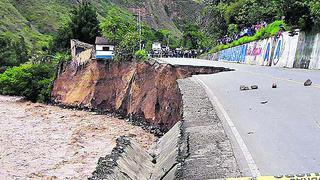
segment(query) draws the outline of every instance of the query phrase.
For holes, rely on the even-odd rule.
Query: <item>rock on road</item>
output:
[[[106,115],[98,115],[95,113],[60,108],[58,107],[24,101],[20,98],[0,96],[0,179],[87,179],[95,169],[99,158],[109,154],[115,145],[115,141],[118,136],[125,135],[133,138],[142,148],[147,149],[156,139],[154,136],[146,132],[139,127],[128,124],[126,121],[117,119]]]
[[[199,75],[194,78],[204,84],[208,91],[213,92],[213,95],[220,104],[236,128],[254,161],[257,168],[261,175],[269,175],[292,174],[318,172],[320,168],[320,113],[319,109],[320,105],[320,71],[316,70],[290,69],[267,67],[232,63],[228,63],[195,59],[171,59],[161,59],[160,61],[165,63],[182,65],[227,67],[236,70],[232,71],[209,75]],[[240,85],[259,85],[257,90],[239,91]],[[250,175],[248,168],[245,164],[243,159],[238,159],[246,175]],[[314,82],[311,86],[305,88],[304,83],[308,78]],[[235,139],[233,143],[235,149],[239,148]],[[272,88],[273,83],[277,83],[277,88]],[[232,132],[228,135],[232,136]]]

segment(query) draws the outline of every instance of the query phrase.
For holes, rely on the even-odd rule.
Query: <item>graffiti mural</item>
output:
[[[249,43],[239,46],[220,51],[218,59],[220,61],[226,61],[237,62],[256,65],[269,66],[286,67],[291,68],[294,66],[294,62],[296,55],[299,34],[294,36],[290,36],[288,32],[284,32],[280,37],[273,37],[262,40]],[[320,65],[320,59],[319,62]]]
[[[297,35],[290,36],[288,32],[284,32],[280,37],[273,37],[262,40],[249,43],[235,47],[223,50],[213,55],[211,59],[222,61],[238,62],[241,63],[268,66],[296,68],[320,69],[320,33],[316,34],[306,34],[302,32],[297,31]]]
[[[268,42],[267,46],[264,57],[263,62],[266,63],[264,62],[269,62],[270,58],[271,48],[271,44],[269,43]]]
[[[246,53],[247,49],[247,45],[243,45],[232,48],[226,49],[227,50],[222,50],[219,55],[219,60],[228,61],[236,62],[240,62],[241,63],[245,61]]]
[[[263,41],[258,41],[256,42],[248,43],[248,47],[246,55],[246,63],[249,64],[256,65],[260,65],[259,61],[262,57],[262,51],[264,43]]]
[[[259,65],[266,66],[271,66],[271,64],[273,56],[275,40],[275,38],[270,38],[265,40],[265,44],[263,48],[263,53],[261,61],[261,64]]]
[[[276,66],[280,60],[280,58],[283,52],[283,36],[282,37],[281,35],[277,41],[274,55],[272,61],[274,66]]]
[[[262,48],[260,43],[259,42],[255,42],[254,41],[253,46],[250,46],[248,47],[246,55],[249,56],[257,56],[261,55],[262,51]]]

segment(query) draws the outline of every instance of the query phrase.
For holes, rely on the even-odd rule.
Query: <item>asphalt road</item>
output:
[[[174,64],[201,66],[215,66],[232,68],[236,71],[207,75],[200,75],[196,76],[213,95],[219,103],[224,111],[231,121],[248,151],[243,154],[248,153],[252,157],[256,167],[261,175],[269,175],[292,174],[318,172],[320,171],[320,70],[287,69],[239,64],[210,61],[194,59],[161,59],[161,61]],[[239,90],[240,85],[258,85],[259,89],[255,90],[243,91]],[[307,79],[311,79],[313,82],[312,86],[306,88],[303,84]],[[271,87],[273,83],[277,84],[279,88],[273,89]]]

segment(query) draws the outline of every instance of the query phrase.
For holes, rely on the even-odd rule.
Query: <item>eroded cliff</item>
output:
[[[160,128],[161,132],[154,132],[160,136],[162,132],[166,132],[169,129],[177,122],[181,120],[181,109],[182,105],[181,96],[176,80],[196,74],[210,74],[227,70],[223,68],[206,67],[174,66],[166,64],[162,64],[152,61],[143,63],[131,62],[111,62],[93,60],[82,66],[77,66],[73,63],[69,63],[56,79],[52,93],[53,101],[59,104],[70,107],[77,107],[86,109],[90,109],[102,112],[115,113],[126,117],[130,117],[133,121],[149,125],[151,130]]]

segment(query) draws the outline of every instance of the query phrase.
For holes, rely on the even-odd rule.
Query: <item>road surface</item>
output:
[[[320,71],[316,70],[290,69],[268,67],[258,66],[193,59],[161,59],[161,61],[173,64],[201,66],[215,66],[232,68],[234,71],[208,75],[199,75],[195,77],[206,88],[208,92],[213,92],[208,96],[214,96],[213,100],[216,100],[230,120],[240,137],[235,137],[234,143],[238,143],[235,147],[239,147],[240,150],[247,150],[241,148],[241,140],[249,151],[244,153],[246,157],[252,157],[255,164],[252,167],[256,166],[261,175],[270,175],[291,174],[319,172],[320,166]],[[255,90],[243,91],[239,90],[240,85],[258,85],[259,89]],[[307,79],[311,79],[313,82],[312,86],[306,88],[303,84]],[[279,88],[273,89],[271,88],[273,83],[277,84]]]

